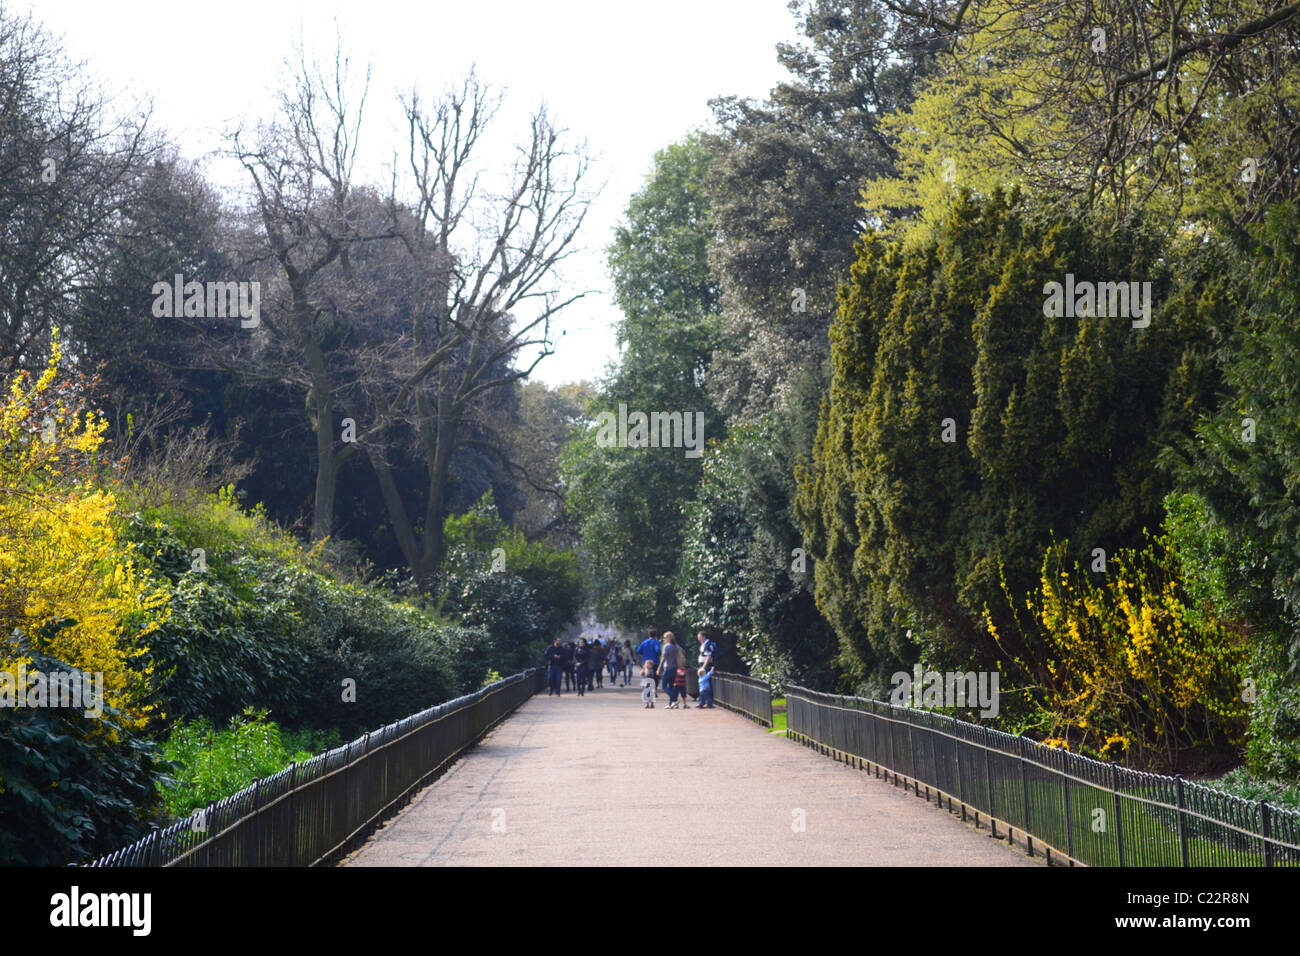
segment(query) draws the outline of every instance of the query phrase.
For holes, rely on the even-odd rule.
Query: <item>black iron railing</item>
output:
[[[771,689],[769,683],[754,678],[715,670],[712,677],[715,703],[744,715],[767,727],[772,727],[772,714]]]
[[[1019,838],[1032,856],[1035,850],[1065,862],[1102,866],[1300,866],[1300,813],[1245,799],[1186,780],[1127,769],[940,714],[877,701],[786,688],[788,737],[914,790],[968,819],[997,829],[1001,825],[1009,842]]]
[[[490,685],[474,693],[424,710],[254,783],[243,790],[193,813],[190,817],[89,864],[96,867],[137,866],[311,866],[337,857],[436,775],[484,733],[545,686],[545,670],[538,667]]]

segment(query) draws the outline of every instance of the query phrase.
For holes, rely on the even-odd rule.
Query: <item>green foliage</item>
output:
[[[1229,772],[1218,780],[1204,781],[1207,785],[1251,801],[1267,801],[1271,806],[1293,810],[1300,810],[1300,788],[1293,784],[1267,778],[1261,779],[1253,776],[1244,768],[1238,768]]]
[[[622,318],[618,332],[623,349],[620,364],[601,385],[587,412],[592,419],[625,403],[629,411],[703,413],[707,439],[720,439],[723,425],[703,386],[717,343],[717,291],[707,264],[708,205],[702,184],[713,157],[696,135],[659,152],[647,184],[631,201],[608,254]],[[594,427],[577,430],[564,452],[561,469],[568,508],[582,530],[584,565],[592,601],[600,618],[642,627],[652,621],[666,628],[676,605],[674,581],[685,531],[685,506],[694,496],[701,471],[699,458],[687,458],[682,448],[599,447]]]
[[[491,571],[491,556],[459,546],[447,550],[436,596],[443,612],[453,616],[466,626],[477,629],[489,636],[489,642],[479,650],[483,674],[490,663],[509,673],[537,664],[541,659],[547,639],[543,613],[532,588],[521,578],[512,574]]]
[[[1218,354],[1229,389],[1212,416],[1206,415],[1198,424],[1195,443],[1188,443],[1179,464],[1179,478],[1203,497],[1225,534],[1226,545],[1248,562],[1236,570],[1231,589],[1249,600],[1248,617],[1272,636],[1292,676],[1300,671],[1300,560],[1300,501],[1294,476],[1300,473],[1300,395],[1295,376],[1295,357],[1300,351],[1300,329],[1295,320],[1300,311],[1300,212],[1294,207],[1277,207],[1237,255],[1229,248],[1221,249],[1224,273],[1241,277],[1224,312],[1230,324],[1220,340]]]
[[[556,550],[544,542],[531,542],[500,519],[489,491],[470,511],[444,521],[444,538],[447,547],[437,591],[442,608],[468,626],[482,628],[495,639],[492,661],[508,674],[537,664],[547,642],[576,618],[582,599],[581,581],[574,553]]]
[[[173,614],[154,636],[150,657],[162,679],[163,710],[170,714],[223,722],[253,706],[264,708],[278,721],[336,728],[345,733],[359,733],[475,688],[490,662],[487,636],[474,628],[448,622],[434,612],[395,600],[394,595],[379,588],[341,581],[326,573],[317,561],[260,518],[242,513],[228,494],[187,505],[171,506],[137,517],[128,528],[139,554],[172,582]],[[344,681],[355,681],[355,701],[344,700]],[[203,548],[201,563],[194,549]]]
[[[705,627],[733,641],[750,672],[781,686],[789,682],[824,688],[836,682],[836,636],[816,608],[812,591],[812,561],[801,555],[802,542],[789,508],[796,489],[789,461],[810,450],[816,423],[820,380],[811,377],[795,393],[795,401],[749,425],[737,427],[706,456],[699,495],[689,508],[689,520],[679,575],[681,618],[695,627]]]
[[[625,317],[620,329],[620,341],[636,347],[643,336],[662,336],[661,318],[671,314],[684,324],[699,320],[716,310],[718,291],[708,269],[708,201],[703,185],[713,157],[697,133],[656,153],[653,170],[644,187],[632,197],[608,251],[610,271],[614,281],[616,300]],[[677,330],[690,334],[689,326]]]
[[[581,539],[572,516],[565,513],[559,468],[561,452],[573,431],[584,420],[587,402],[593,394],[593,386],[588,382],[551,387],[540,381],[529,381],[520,388],[519,423],[504,436],[508,442],[510,459],[521,471],[523,476],[517,486],[524,503],[512,522],[530,540],[542,539],[559,548],[575,548]]]
[[[1082,557],[1139,545],[1142,528],[1158,525],[1168,481],[1155,466],[1159,451],[1189,431],[1198,411],[1209,406],[1216,380],[1209,354],[1211,319],[1220,307],[1214,287],[1189,267],[1187,274],[1172,274],[1173,253],[1141,219],[1110,227],[1091,216],[1040,216],[1014,193],[981,201],[963,195],[934,240],[910,247],[865,235],[832,332],[832,384],[810,464],[801,468],[796,511],[816,562],[818,605],[839,633],[846,657],[863,663],[910,655],[904,631],[914,630],[933,665],[995,660],[983,619],[988,608],[998,626],[1007,621],[998,568],[1004,568],[1012,594],[1028,593],[1053,533],[1072,542]],[[1135,330],[1126,316],[1074,318],[1044,315],[1045,282],[1063,282],[1068,272],[1081,279],[1152,282],[1151,327]]]
[[[1300,784],[1300,689],[1291,677],[1279,669],[1276,657],[1270,657],[1266,650],[1259,649],[1247,673],[1255,677],[1255,700],[1252,706],[1246,753],[1246,765],[1253,773],[1273,779],[1287,781],[1293,785]]]
[[[146,835],[160,807],[154,781],[159,771],[157,748],[135,728],[129,716],[106,704],[99,719],[68,708],[0,708],[0,865],[56,866],[85,861]],[[28,653],[30,669],[69,672],[71,665],[34,650]]]
[[[300,732],[291,739],[275,723],[268,720],[268,710],[249,707],[232,719],[225,730],[216,730],[207,718],[175,724],[163,748],[163,755],[172,765],[172,773],[162,784],[164,804],[169,815],[178,818],[247,787],[259,778],[272,775],[292,763],[305,761],[337,739],[337,735]]]
[[[801,22],[801,42],[777,46],[777,59],[790,74],[762,103],[725,96],[711,102],[718,131],[704,140],[716,156],[706,183],[714,232],[708,253],[721,290],[721,329],[724,345],[714,356],[709,385],[711,397],[732,421],[751,419],[781,404],[799,371],[819,368],[829,358],[828,330],[836,309],[836,289],[854,258],[854,243],[863,226],[857,191],[863,183],[892,175],[896,168],[895,149],[881,131],[885,117],[910,103],[918,76],[923,75],[932,58],[924,44],[910,43],[893,12],[880,3],[813,0],[789,6]]]
[[[1300,392],[1296,385],[1294,357],[1300,345],[1295,318],[1300,312],[1300,213],[1292,206],[1278,206],[1236,246],[1219,243],[1220,268],[1231,281],[1216,352],[1227,387],[1214,413],[1201,417],[1194,437],[1168,456],[1181,483],[1196,492],[1183,500],[1182,532],[1209,593],[1234,616],[1256,647],[1249,673],[1257,685],[1245,758],[1253,774],[1266,777],[1300,781],[1300,696],[1294,688],[1300,666],[1300,506],[1294,475],[1300,472]]]
[[[1258,215],[1263,206],[1296,196],[1296,136],[1300,82],[1295,53],[1300,31],[1294,11],[1260,30],[1261,5],[1219,0],[1172,6],[1157,4],[1060,4],[1052,0],[987,0],[960,6],[961,28],[929,33],[945,55],[935,57],[912,102],[880,118],[880,132],[896,152],[895,168],[865,186],[863,207],[873,221],[922,241],[938,229],[965,188],[985,197],[1015,184],[1048,203],[1083,203],[1120,221],[1141,206],[1165,222],[1244,222]],[[887,5],[924,31],[924,6]],[[895,44],[898,53],[910,53],[911,45]]]

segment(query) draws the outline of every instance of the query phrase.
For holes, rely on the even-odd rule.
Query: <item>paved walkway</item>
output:
[[[764,730],[741,716],[722,709],[669,711],[662,696],[653,711],[642,708],[637,687],[609,688],[582,697],[536,695],[345,860],[344,865],[380,866],[493,865],[964,865],[997,866],[1038,865],[1025,856],[903,790]]]

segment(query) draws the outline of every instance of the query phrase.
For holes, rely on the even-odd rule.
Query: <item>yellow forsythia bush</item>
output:
[[[1038,660],[1029,665],[1015,658],[1028,680],[1025,688],[1038,727],[1047,734],[1046,744],[1106,758],[1128,757],[1146,765],[1177,766],[1180,751],[1205,747],[1234,746],[1241,742],[1248,706],[1241,693],[1249,649],[1244,638],[1209,609],[1195,607],[1181,585],[1179,564],[1165,536],[1149,541],[1140,551],[1124,550],[1111,557],[1100,573],[1065,560],[1065,543],[1055,544],[1045,555],[1037,590],[1018,603],[1008,594],[1023,634],[1039,636],[1044,643]],[[1018,620],[1021,606],[1029,613],[1030,621]],[[1001,643],[995,626],[988,626],[993,637]]]
[[[91,674],[102,673],[104,702],[124,712],[129,726],[143,727],[152,707],[146,701],[151,668],[131,666],[148,651],[144,640],[166,617],[168,590],[134,562],[129,545],[116,535],[113,518],[117,503],[113,493],[97,485],[95,462],[107,423],[85,405],[73,383],[56,384],[60,354],[56,336],[48,366],[35,382],[28,373],[16,373],[6,385],[0,410],[0,668],[18,679],[19,667],[32,667],[24,652],[36,645],[44,653]],[[49,627],[55,621],[72,622],[60,627]]]

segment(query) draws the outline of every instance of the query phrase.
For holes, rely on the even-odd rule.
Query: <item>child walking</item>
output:
[[[644,703],[644,708],[654,709],[655,686],[652,662],[648,659],[642,663],[641,690],[641,697]]]

